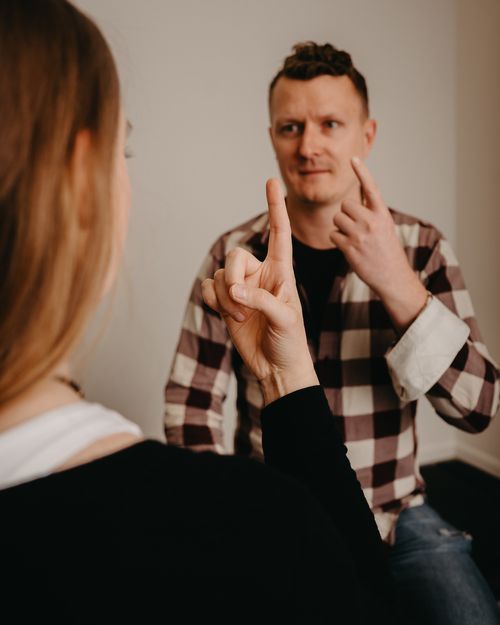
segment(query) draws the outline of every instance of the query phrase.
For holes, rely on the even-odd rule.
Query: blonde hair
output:
[[[2,140],[0,144],[0,405],[16,396],[47,375],[75,344],[100,296],[113,251],[112,170],[114,166],[120,104],[119,83],[113,57],[102,35],[93,22],[65,0],[0,0],[0,123]],[[77,134],[85,128],[91,134],[91,148],[88,202],[85,207],[87,236],[82,238],[80,218],[71,196],[71,163]]]

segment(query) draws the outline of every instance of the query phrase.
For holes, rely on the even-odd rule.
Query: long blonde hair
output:
[[[111,203],[111,185],[118,128],[120,101],[118,77],[113,57],[103,37],[93,22],[65,0],[0,0],[0,401],[0,405],[18,395],[48,374],[79,338],[89,314],[99,299],[112,254],[114,221]],[[91,160],[87,215],[88,236],[82,241],[80,219],[71,196],[70,166],[77,135],[84,128],[91,133]]]

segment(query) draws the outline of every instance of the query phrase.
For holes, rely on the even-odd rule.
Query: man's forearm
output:
[[[425,308],[429,295],[429,293],[412,270],[409,268],[408,275],[395,279],[381,289],[378,294],[387,312],[391,318],[393,325],[400,335],[403,334]]]

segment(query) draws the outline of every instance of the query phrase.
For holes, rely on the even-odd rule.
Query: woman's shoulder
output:
[[[197,453],[151,440],[146,440],[95,461],[5,490],[0,492],[2,508],[9,511],[3,519],[5,532],[10,535],[9,543],[23,549],[16,557],[28,562],[45,559],[44,545],[71,544],[82,560],[106,553],[110,560],[120,558],[132,563],[146,564],[168,562],[168,566],[184,572],[194,566],[199,572],[237,571],[241,574],[261,567],[261,562],[266,562],[276,575],[295,570],[304,553],[316,553],[319,548],[329,551],[332,528],[317,502],[299,482],[256,461],[206,452]],[[63,549],[57,551],[57,558],[64,562],[65,553]],[[32,523],[34,516],[38,520],[35,528]]]
[[[84,464],[0,491],[0,498],[21,505],[33,505],[48,498],[53,502],[86,502],[91,505],[125,505],[140,500],[143,508],[153,508],[160,514],[160,509],[168,507],[170,515],[175,507],[185,509],[186,505],[195,509],[209,504],[213,509],[227,507],[229,502],[235,516],[240,512],[265,508],[269,516],[274,510],[280,516],[292,507],[296,509],[310,504],[308,490],[294,479],[258,461],[235,456],[219,455],[212,452],[196,452],[147,439]]]

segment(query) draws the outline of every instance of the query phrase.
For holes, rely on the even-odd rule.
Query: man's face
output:
[[[271,124],[270,135],[289,198],[306,204],[327,205],[340,202],[349,197],[359,197],[359,185],[350,163],[352,156],[366,157],[375,138],[376,126],[375,121],[367,119],[361,98],[348,76],[336,76],[322,75],[310,80],[304,81],[281,77],[275,86],[270,105]]]

